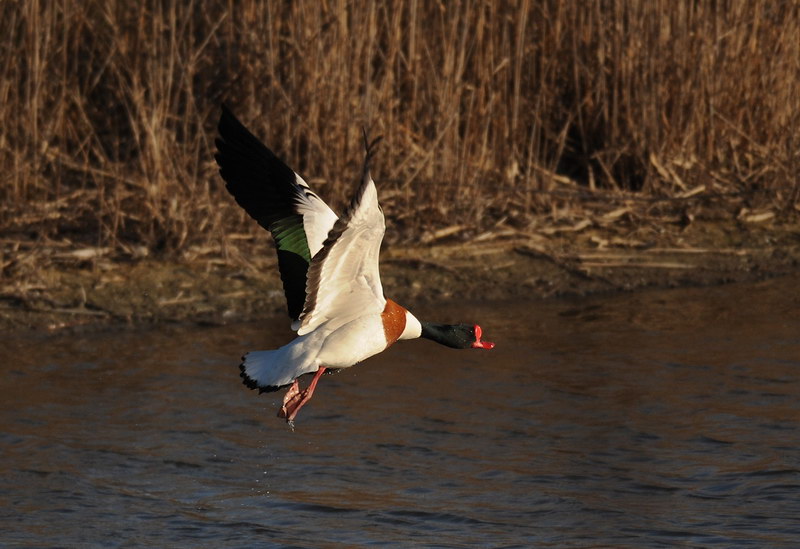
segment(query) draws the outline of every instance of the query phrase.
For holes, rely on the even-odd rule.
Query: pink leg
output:
[[[278,413],[278,417],[286,418],[288,423],[292,423],[300,409],[304,405],[311,399],[319,379],[326,370],[326,367],[319,367],[308,387],[302,391],[299,390],[299,384],[296,379],[285,395],[282,407]]]
[[[300,392],[299,384],[298,380],[295,380],[286,393],[284,397],[283,402],[282,411],[285,411],[286,405],[290,402],[299,398]]]

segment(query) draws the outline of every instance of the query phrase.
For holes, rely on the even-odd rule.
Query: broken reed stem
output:
[[[612,3],[545,0],[540,2],[315,2],[240,4],[220,1],[197,4],[110,1],[97,4],[68,0],[59,3],[7,2],[0,5],[0,158],[0,232],[76,239],[89,246],[140,246],[170,254],[192,245],[214,244],[227,250],[226,233],[258,230],[225,194],[212,159],[214,127],[222,100],[337,207],[347,202],[361,159],[357,132],[363,124],[386,139],[375,169],[388,215],[406,235],[420,235],[424,229],[461,224],[485,231],[500,220],[524,227],[535,213],[581,210],[585,194],[553,192],[566,185],[602,196],[611,190],[648,198],[676,198],[691,193],[722,203],[733,197],[744,207],[794,213],[800,198],[800,40],[800,5],[762,0],[693,3],[643,0]]]

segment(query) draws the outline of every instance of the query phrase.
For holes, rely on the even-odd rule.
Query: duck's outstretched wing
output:
[[[376,188],[371,176],[369,166],[377,140],[370,144],[364,134],[366,152],[361,182],[345,214],[337,220],[318,254],[313,257],[308,273],[305,306],[298,322],[292,327],[301,335],[311,332],[321,324],[334,319],[337,326],[361,315],[382,312],[386,304],[379,276],[379,252],[385,229],[384,215],[378,201]]]
[[[337,219],[336,214],[309,187],[306,182],[282,161],[240,123],[227,107],[223,106],[218,128],[219,136],[215,141],[218,152],[214,155],[227,188],[240,206],[263,227],[270,231],[276,244],[280,273],[287,301],[288,312],[293,321],[298,320],[306,301],[306,283],[308,269],[312,259],[322,248],[323,243]]]

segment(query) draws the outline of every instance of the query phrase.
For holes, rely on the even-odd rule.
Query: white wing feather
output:
[[[315,193],[311,191],[308,185],[299,175],[295,173],[296,183],[301,188],[297,189],[296,200],[297,211],[303,216],[303,225],[311,257],[312,259],[321,248],[328,234],[333,227],[338,218],[328,205]]]
[[[365,185],[360,189],[361,197],[354,209],[335,224],[322,252],[313,258],[309,271],[306,306],[299,320],[298,335],[306,334],[332,319],[340,326],[358,317],[383,311],[385,303],[379,272],[379,252],[385,229],[384,217],[378,202],[376,187],[371,177],[367,172]]]

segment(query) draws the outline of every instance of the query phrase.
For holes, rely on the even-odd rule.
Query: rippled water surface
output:
[[[405,342],[350,370],[324,377],[292,433],[275,415],[281,393],[259,395],[240,384],[236,360],[244,350],[275,347],[291,337],[283,318],[264,323],[202,329],[178,327],[88,335],[0,338],[0,472],[0,545],[42,547],[249,547],[256,546],[347,547],[356,545],[537,547],[636,546],[795,546],[800,534],[800,278],[715,288],[676,290],[550,302],[467,304],[417,308],[418,315],[441,321],[479,321],[498,348],[490,352],[450,350],[427,341]]]

